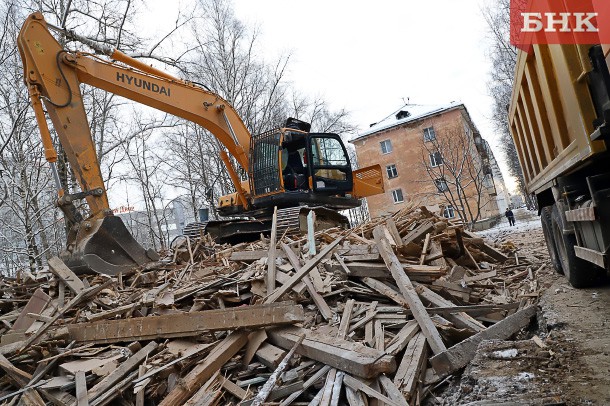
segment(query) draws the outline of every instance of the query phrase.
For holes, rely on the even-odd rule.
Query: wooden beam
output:
[[[392,279],[391,273],[383,263],[357,262],[352,262],[344,268],[339,265],[331,265],[330,269],[334,271],[344,269],[349,276],[356,277],[368,277],[380,279]],[[411,280],[425,282],[429,282],[446,274],[445,267],[441,266],[419,265],[401,263],[401,265]]]
[[[530,306],[515,313],[498,322],[485,330],[480,332],[457,344],[441,353],[435,355],[430,360],[434,369],[439,376],[444,377],[466,366],[473,358],[480,342],[484,340],[497,339],[506,339],[528,325],[532,317],[536,316],[537,306]]]
[[[242,331],[232,333],[216,346],[204,360],[198,364],[182,379],[182,383],[174,388],[161,402],[158,406],[171,406],[184,404],[200,387],[204,383],[229,360],[245,345],[248,339],[247,333]]]
[[[196,336],[205,331],[232,330],[239,328],[246,328],[273,326],[298,323],[304,320],[304,312],[302,306],[283,303],[251,306],[177,314],[144,317],[73,324],[67,325],[58,331],[67,331],[70,339],[82,343],[106,344],[111,343],[181,337]]]
[[[290,349],[301,335],[305,334],[306,338],[297,350],[297,353],[330,366],[364,378],[372,378],[381,373],[389,373],[394,371],[396,367],[394,357],[387,355],[383,352],[365,346],[359,343],[344,340],[297,327],[270,329],[268,333],[272,343],[284,349]]]
[[[396,282],[402,294],[407,301],[415,319],[416,319],[432,350],[436,354],[437,354],[447,349],[443,342],[440,335],[417,294],[413,285],[401,266],[389,243],[385,237],[382,226],[377,226],[373,232],[379,251]]]
[[[55,275],[63,282],[76,294],[80,293],[81,291],[85,290],[85,286],[81,279],[71,270],[69,269],[61,259],[56,256],[48,259],[49,270]]]
[[[264,302],[267,303],[271,303],[276,301],[286,293],[306,275],[339,244],[346,236],[340,236],[331,243],[326,246],[319,254],[309,260],[284,284],[268,295]]]

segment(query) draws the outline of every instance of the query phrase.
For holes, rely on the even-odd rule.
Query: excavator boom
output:
[[[46,22],[41,13],[34,13],[27,18],[18,36],[18,46],[24,69],[24,80],[28,88],[46,156],[58,180],[54,166],[57,156],[43,107],[50,118],[81,191],[70,194],[58,187],[58,205],[74,226],[68,236],[65,260],[77,273],[92,270],[109,274],[116,274],[158,258],[157,254],[142,247],[131,235],[119,217],[114,217],[110,208],[94,142],[86,115],[80,84],[87,84],[196,123],[208,130],[227,150],[221,150],[221,157],[233,182],[235,194],[220,197],[219,212],[225,215],[269,214],[273,207],[288,208],[307,203],[337,209],[355,207],[360,204],[359,198],[383,192],[383,184],[379,165],[352,172],[347,152],[338,134],[309,134],[309,125],[298,120],[288,120],[287,126],[253,138],[234,108],[218,95],[138,61],[117,50],[99,46],[84,38],[77,38],[99,52],[111,56],[112,62],[89,53],[65,51],[48,29],[60,30]],[[85,199],[90,211],[87,218],[82,217],[72,203],[79,199]],[[228,154],[248,173],[248,181],[241,180]],[[78,37],[70,31],[69,36]]]

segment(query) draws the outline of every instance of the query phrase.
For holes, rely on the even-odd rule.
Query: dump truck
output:
[[[577,45],[573,44],[532,45],[529,52],[519,50],[511,103],[509,107],[509,125],[524,175],[527,191],[536,198],[545,239],[554,268],[565,275],[573,287],[579,288],[596,285],[604,276],[609,267],[608,255],[610,244],[610,171],[608,147],[610,140],[610,73],[608,67],[610,60],[610,46],[601,44]]]
[[[260,233],[270,233],[274,211],[277,219],[291,218],[315,210],[322,225],[345,224],[348,220],[337,211],[361,206],[361,198],[383,192],[382,172],[379,165],[353,170],[344,144],[338,134],[311,132],[310,124],[290,117],[282,128],[274,128],[257,135],[252,135],[233,106],[219,95],[199,85],[176,77],[128,56],[119,50],[100,44],[48,23],[40,12],[28,16],[18,36],[18,46],[24,70],[24,77],[39,128],[46,159],[51,165],[58,188],[57,204],[71,224],[62,258],[77,274],[92,271],[108,274],[117,274],[159,259],[156,253],[145,249],[134,239],[118,216],[114,216],[109,207],[108,198],[81,93],[81,84],[87,84],[195,123],[209,131],[223,147],[220,154],[235,189],[234,193],[220,197],[217,210],[221,215],[232,218],[208,224],[207,231],[213,231],[218,239],[259,238]],[[62,188],[54,165],[58,158],[47,120],[48,115],[81,190],[72,193]],[[96,53],[68,51],[52,35],[51,30],[90,46]],[[88,214],[77,211],[75,202],[86,200]],[[248,176],[244,179],[238,175],[240,167]]]

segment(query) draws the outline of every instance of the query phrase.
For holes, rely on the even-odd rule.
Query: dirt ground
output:
[[[549,264],[536,275],[540,292],[540,309],[536,324],[514,341],[486,341],[481,344],[476,357],[460,377],[449,386],[436,404],[457,405],[610,405],[610,309],[610,282],[596,288],[577,290],[570,287],[565,277],[555,273]],[[535,256],[541,259],[549,259],[537,216],[521,208],[516,213],[517,225],[511,228],[506,223],[480,234],[495,243],[511,240],[517,247],[519,257]]]

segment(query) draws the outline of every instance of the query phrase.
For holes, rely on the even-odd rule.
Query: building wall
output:
[[[423,132],[425,128],[433,127],[438,138],[449,133],[455,134],[457,128],[464,129],[466,125],[470,130],[470,137],[477,131],[469,120],[464,108],[455,108],[423,119],[374,133],[354,142],[359,164],[362,167],[379,163],[384,175],[385,193],[367,198],[369,209],[372,217],[388,215],[404,207],[410,201],[427,206],[432,211],[442,215],[444,206],[449,205],[441,192],[440,194],[434,182],[427,173],[423,160],[429,160],[428,153],[423,147]],[[490,189],[483,194],[482,213],[481,218],[491,217],[499,214],[497,203],[495,197],[489,195],[495,189],[492,182]],[[390,180],[385,169],[389,165],[396,165],[398,176]],[[390,140],[392,147],[392,152],[383,155],[380,142]],[[392,191],[401,189],[404,201],[400,203],[394,203]],[[471,154],[479,158],[476,148],[473,142]],[[471,189],[466,189],[466,194],[473,196],[477,193]],[[474,196],[470,201],[471,208],[475,203]]]

